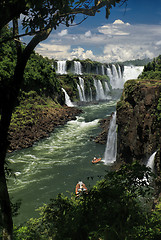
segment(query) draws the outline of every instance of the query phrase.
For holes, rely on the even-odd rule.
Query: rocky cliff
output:
[[[161,80],[131,80],[126,82],[124,88],[121,99],[117,105],[117,118],[118,130],[117,159],[118,161],[122,160],[129,163],[135,160],[139,160],[143,162],[146,162],[150,155],[160,147],[161,141],[161,131],[160,114]]]

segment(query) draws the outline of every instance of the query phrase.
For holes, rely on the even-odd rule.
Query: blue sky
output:
[[[128,4],[125,9],[125,5],[121,7],[118,4],[117,7],[111,9],[111,13],[108,21],[105,17],[105,10],[103,10],[94,17],[88,17],[88,19],[80,25],[73,27],[66,28],[65,26],[60,26],[57,30],[52,32],[48,39],[38,45],[35,51],[41,54],[41,55],[60,60],[77,58],[84,59],[89,58],[96,61],[105,62],[122,61],[136,59],[153,58],[161,54],[161,0],[128,0]]]

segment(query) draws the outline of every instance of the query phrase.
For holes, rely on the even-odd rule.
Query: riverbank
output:
[[[11,152],[25,148],[31,147],[35,142],[45,137],[48,137],[51,132],[53,132],[56,127],[63,125],[68,121],[76,119],[76,116],[80,114],[83,111],[74,107],[61,106],[50,99],[45,99],[39,96],[35,92],[26,97],[21,100],[19,106],[15,110],[13,114],[9,131],[9,140],[10,144],[9,145],[8,152]]]

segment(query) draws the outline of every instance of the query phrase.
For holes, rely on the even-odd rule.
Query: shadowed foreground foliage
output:
[[[69,198],[59,194],[56,199],[51,199],[49,204],[44,206],[39,209],[40,213],[40,218],[36,219],[30,219],[25,226],[19,228],[15,228],[14,235],[14,240],[45,240],[49,239],[62,240],[82,240],[91,239],[96,240],[100,239],[117,240],[131,240],[135,239],[144,240],[156,240],[161,238],[161,204],[157,207],[155,211],[151,211],[153,190],[152,182],[152,174],[150,170],[144,166],[142,166],[138,163],[134,163],[131,165],[123,165],[117,172],[108,172],[104,179],[100,181],[86,194],[77,198],[73,195]]]

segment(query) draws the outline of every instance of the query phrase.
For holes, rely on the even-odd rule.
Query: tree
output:
[[[88,194],[84,194],[78,197],[72,196],[71,198],[58,195],[56,199],[51,199],[49,204],[45,205],[39,209],[40,211],[40,218],[29,220],[26,225],[18,230],[16,236],[19,239],[34,239],[45,240],[47,239],[66,240],[70,239],[75,240],[98,239],[112,240],[137,239],[141,236],[145,237],[147,232],[152,232],[152,229],[148,229],[148,225],[144,226],[150,213],[145,207],[144,203],[151,200],[151,196],[153,189],[150,184],[152,175],[151,170],[136,162],[132,164],[122,165],[118,171],[110,172],[106,174],[105,178],[98,182],[93,188],[88,191]],[[159,228],[161,224],[159,221],[160,219],[159,210],[156,217],[153,220],[153,225],[149,221],[149,226],[153,226],[155,236],[160,237]],[[136,238],[132,238],[134,234]],[[142,237],[141,239],[147,239]],[[141,231],[143,228],[144,232]]]
[[[5,175],[5,160],[8,144],[7,136],[13,110],[16,103],[20,88],[23,81],[23,76],[25,67],[30,56],[37,44],[46,39],[50,34],[52,30],[57,28],[61,23],[68,27],[72,24],[77,14],[83,14],[86,16],[81,20],[84,21],[89,16],[94,16],[101,8],[106,7],[106,18],[108,18],[111,8],[117,3],[124,3],[128,0],[77,0],[79,1],[71,0],[6,0],[0,2],[0,30],[12,20],[13,22],[13,36],[9,38],[1,39],[1,44],[8,40],[14,39],[17,50],[17,60],[13,75],[7,83],[3,81],[0,82],[0,93],[2,101],[0,108],[1,117],[0,122],[0,205],[2,214],[3,232],[3,240],[12,240],[12,231],[13,227],[12,218],[9,195],[8,192]],[[19,36],[30,35],[33,37],[26,47],[22,47]],[[19,35],[17,18],[19,18],[22,13],[23,17],[22,23],[25,33]]]

